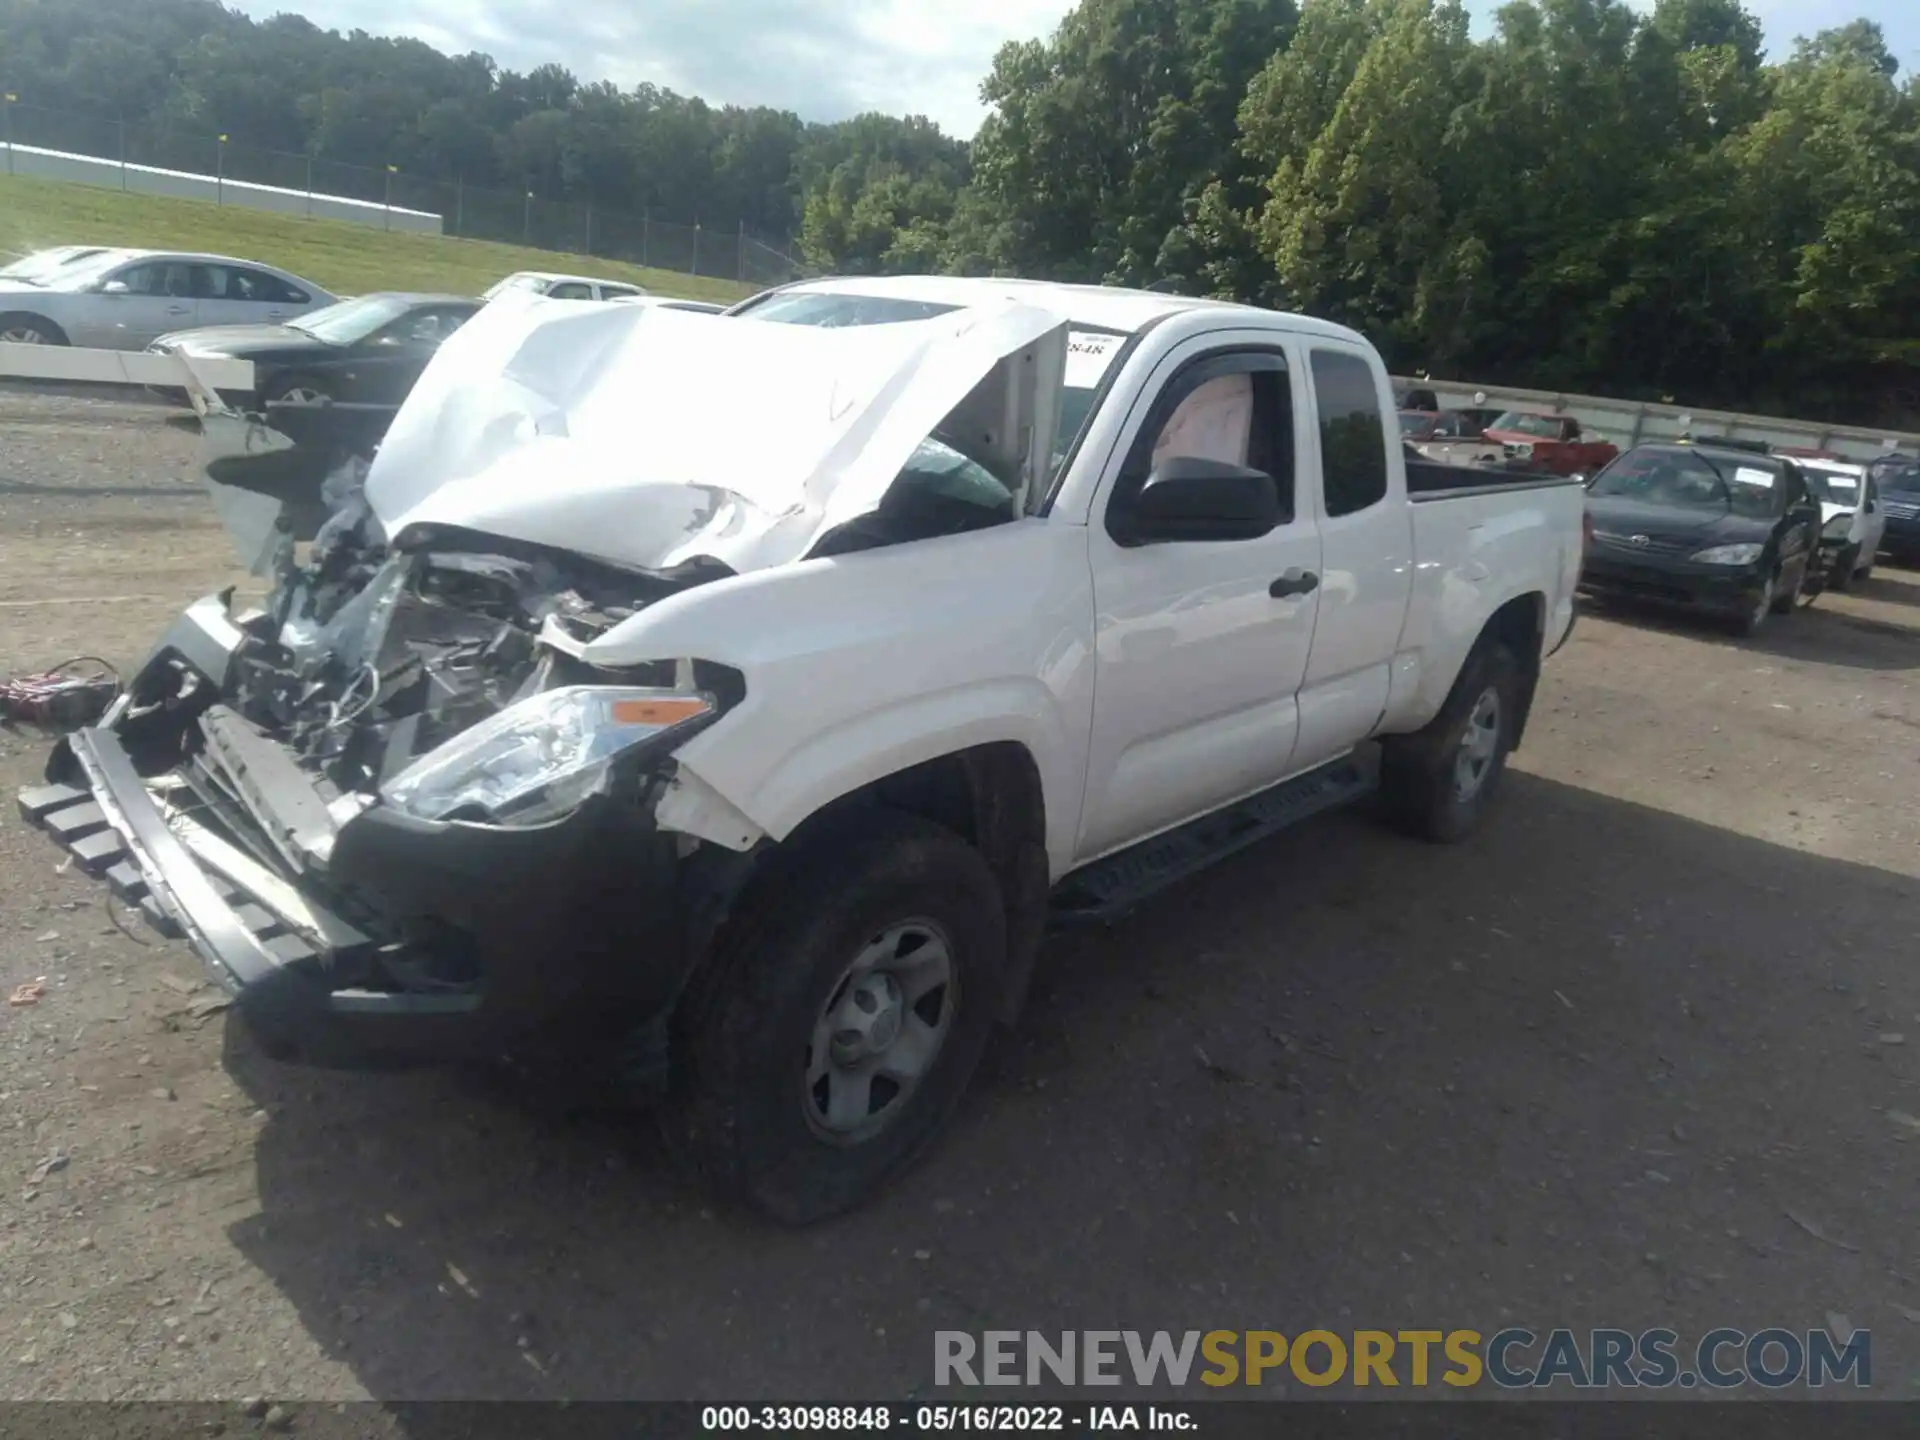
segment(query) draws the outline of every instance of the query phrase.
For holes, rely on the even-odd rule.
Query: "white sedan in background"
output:
[[[520,271],[503,278],[484,292],[482,299],[491,300],[508,291],[521,291],[556,299],[603,301],[645,296],[650,293],[642,287],[628,283],[598,278],[548,272]]]
[[[1834,590],[1845,590],[1854,580],[1869,577],[1884,537],[1886,518],[1880,506],[1875,483],[1864,465],[1805,458],[1796,460],[1822,505],[1821,548],[1833,555],[1827,585]]]
[[[116,249],[70,262],[38,278],[0,279],[0,343],[48,344],[123,350],[142,350],[161,334],[194,327],[281,323],[337,302],[335,296],[308,280],[257,262],[204,253]]]

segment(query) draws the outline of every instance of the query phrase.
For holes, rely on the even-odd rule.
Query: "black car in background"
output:
[[[1887,455],[1874,460],[1868,467],[1868,473],[1879,493],[1878,502],[1886,520],[1880,552],[1896,563],[1909,567],[1920,566],[1920,459],[1904,455]]]
[[[330,401],[395,408],[404,400],[442,342],[483,307],[480,299],[450,295],[386,292],[361,296],[315,311],[283,325],[249,325],[192,329],[160,336],[148,349],[201,357],[249,360],[255,367],[255,393],[227,398],[252,408],[288,402],[314,404]]]
[[[1740,634],[1752,634],[1773,614],[1787,614],[1818,574],[1816,568],[1822,511],[1798,465],[1786,458],[1696,442],[1685,444],[1642,444],[1615,458],[1589,482],[1586,501],[1589,537],[1579,588],[1588,595],[1686,606],[1728,620]]]

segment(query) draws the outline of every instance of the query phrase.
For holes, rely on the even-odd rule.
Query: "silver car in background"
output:
[[[0,343],[47,344],[138,351],[166,332],[216,325],[277,324],[334,303],[337,298],[312,282],[272,266],[224,256],[191,252],[114,249],[74,261],[36,278],[0,279]]]

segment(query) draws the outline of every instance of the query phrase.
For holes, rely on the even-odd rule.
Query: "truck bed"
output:
[[[1520,462],[1472,465],[1451,464],[1428,459],[1409,446],[1405,456],[1408,494],[1416,502],[1448,498],[1464,493],[1479,493],[1575,483],[1567,478]]]
[[[1488,616],[1511,597],[1537,594],[1546,600],[1539,622],[1545,648],[1556,647],[1573,620],[1573,594],[1581,562],[1584,491],[1579,482],[1551,474],[1503,467],[1462,467],[1408,462],[1415,578],[1399,649],[1419,662],[1410,674],[1397,676],[1384,733],[1404,733],[1418,728],[1437,712]]]

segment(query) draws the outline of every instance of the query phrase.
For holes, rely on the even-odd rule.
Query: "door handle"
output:
[[[1269,593],[1273,598],[1287,598],[1303,596],[1316,590],[1320,578],[1314,573],[1295,569],[1289,570],[1270,584]]]
[[[180,315],[189,313],[189,307],[183,306],[169,306],[166,313],[170,315]]]

